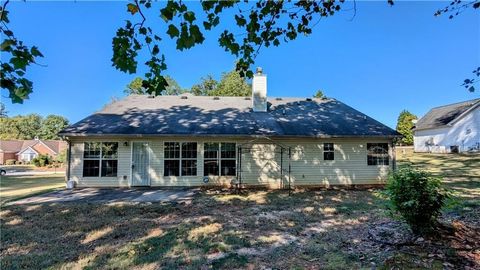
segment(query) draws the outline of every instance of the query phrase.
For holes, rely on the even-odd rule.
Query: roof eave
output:
[[[261,135],[249,134],[116,134],[94,133],[61,133],[60,136],[67,138],[76,137],[80,138],[89,137],[130,137],[134,138],[157,137],[172,137],[176,136],[191,137],[240,137],[259,138],[263,137],[280,138],[393,138],[398,138],[403,136],[401,134],[379,135],[328,135],[324,134],[318,135],[273,135],[265,134]]]

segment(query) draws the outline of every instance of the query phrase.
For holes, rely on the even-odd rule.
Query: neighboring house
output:
[[[378,184],[384,183],[387,174],[395,165],[393,138],[400,136],[397,132],[375,120],[335,99],[289,98],[267,98],[267,77],[259,71],[253,76],[253,97],[219,97],[183,95],[179,96],[149,96],[133,95],[109,105],[102,110],[68,127],[59,134],[70,142],[70,165],[66,176],[81,187],[106,186],[110,187],[129,186],[193,186],[216,185],[267,186],[271,188],[282,188],[290,186],[312,186]]]
[[[67,145],[65,141],[55,140],[42,140],[37,139],[33,140],[0,140],[0,164],[5,164],[6,160],[13,159],[17,161],[29,162],[33,159],[39,155],[48,155],[54,158],[56,158],[61,151],[65,150]]]
[[[414,148],[415,152],[447,153],[454,152],[480,151],[480,98],[468,101],[446,105],[431,109],[426,115],[419,119],[414,128]]]

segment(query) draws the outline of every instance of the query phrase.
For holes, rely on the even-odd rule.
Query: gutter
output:
[[[175,137],[179,136],[188,137],[236,137],[243,138],[247,137],[254,138],[262,138],[266,137],[275,138],[292,138],[294,139],[303,138],[319,139],[328,138],[389,138],[390,139],[402,137],[400,134],[396,135],[359,135],[357,136],[353,135],[349,136],[335,135],[310,135],[312,136],[304,135],[299,136],[291,135],[273,135],[265,134],[261,135],[227,134],[123,134],[83,133],[65,133],[61,136],[80,137],[118,137],[129,138],[168,137]]]

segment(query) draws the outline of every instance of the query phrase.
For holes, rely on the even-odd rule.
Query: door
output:
[[[150,181],[148,172],[149,162],[149,144],[145,142],[133,142],[132,145],[132,186],[150,186]]]

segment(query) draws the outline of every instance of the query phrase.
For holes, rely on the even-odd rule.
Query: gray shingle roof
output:
[[[68,136],[105,135],[161,135],[224,136],[286,136],[293,137],[297,136],[308,137],[365,137],[376,136],[389,137],[398,136],[397,132],[375,120],[335,99],[317,99],[307,100],[303,98],[269,98],[269,112],[251,112],[252,101],[242,97],[222,97],[218,98],[188,95],[186,100],[178,96],[159,96],[152,98],[140,95],[131,95],[122,100],[112,103],[100,111],[66,128],[59,134]]]
[[[474,106],[480,103],[480,99],[475,99],[467,101],[436,107],[432,109],[416,123],[415,128],[417,130],[429,129],[442,127],[447,125],[458,118],[461,115]]]

